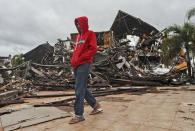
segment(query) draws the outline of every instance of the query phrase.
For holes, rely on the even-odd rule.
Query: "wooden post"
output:
[[[31,69],[31,62],[29,60],[26,64],[26,66],[25,73],[23,78],[26,79],[29,74],[29,70]]]

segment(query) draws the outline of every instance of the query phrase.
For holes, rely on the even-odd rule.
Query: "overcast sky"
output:
[[[195,7],[195,0],[0,0],[0,56],[6,56],[10,54],[26,53],[26,52],[43,43],[47,41],[52,45],[56,43],[58,38],[65,39],[69,36],[69,34],[76,31],[74,24],[74,18],[81,16],[87,16],[89,20],[89,26],[91,30],[98,31],[104,31],[109,30],[119,9],[139,18],[155,27],[160,30],[170,25],[183,23],[186,12],[193,7]]]

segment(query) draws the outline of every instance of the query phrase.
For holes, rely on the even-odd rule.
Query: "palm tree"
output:
[[[191,17],[195,16],[195,8],[190,9],[187,13],[186,16],[186,17],[188,21],[192,18]]]
[[[186,15],[187,21],[186,23],[185,21],[183,26],[175,25],[171,26],[167,29],[165,33],[168,35],[168,38],[165,40],[163,46],[162,44],[162,49],[165,55],[168,59],[167,60],[170,60],[177,56],[178,53],[181,48],[184,47],[186,48],[187,62],[188,70],[188,74],[191,79],[191,65],[189,53],[191,50],[191,52],[195,52],[195,27],[194,23],[191,23],[190,20],[192,16],[195,16],[195,8],[193,8],[189,10]],[[166,63],[171,62],[169,61]]]
[[[188,68],[189,76],[191,76],[191,63],[189,55],[189,48],[192,49],[192,52],[195,52],[195,33],[194,29],[195,29],[193,26],[192,30],[193,29],[191,33],[190,30],[191,32],[190,28],[188,32],[187,31],[188,35],[191,35],[192,33],[191,41],[189,41],[186,47],[187,47],[186,50],[188,61],[187,62]],[[190,19],[194,16],[195,16],[195,8],[193,8],[189,10],[186,15],[187,21],[188,19],[187,23],[189,23]],[[192,42],[192,43],[190,46],[189,43]]]

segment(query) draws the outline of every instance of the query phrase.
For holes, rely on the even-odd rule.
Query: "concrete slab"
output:
[[[69,117],[70,115],[70,114],[58,109],[54,107],[31,107],[33,108],[28,108],[14,112],[10,114],[7,114],[0,116],[2,123],[2,125],[5,131],[15,130],[16,129],[30,126],[53,120],[61,118]]]

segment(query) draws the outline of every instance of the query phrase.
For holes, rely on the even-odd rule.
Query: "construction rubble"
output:
[[[156,86],[169,85],[173,83],[173,79],[181,79],[181,74],[172,72],[171,69],[163,68],[162,59],[163,54],[160,49],[160,45],[162,44],[163,36],[163,32],[166,30],[159,31],[152,26],[144,22],[140,19],[130,15],[122,11],[119,11],[111,27],[110,31],[100,32],[95,32],[97,37],[98,51],[94,58],[94,62],[90,74],[88,87],[97,88],[106,88],[124,86]],[[34,90],[65,90],[74,88],[73,68],[70,63],[73,50],[73,45],[77,34],[72,32],[71,39],[64,40],[58,39],[58,41],[53,47],[47,42],[24,54],[24,58],[26,62],[16,67],[5,68],[5,67],[0,68],[2,78],[0,91],[3,92],[7,91],[18,90],[22,94],[30,92]],[[179,81],[178,84],[184,83]]]
[[[94,62],[92,65],[88,81],[88,87],[96,97],[112,94],[117,94],[125,92],[141,92],[143,93],[151,91],[157,86],[178,85],[185,84],[187,80],[185,72],[187,65],[177,72],[173,71],[175,68],[167,68],[163,65],[162,60],[163,54],[160,47],[164,38],[164,32],[166,29],[159,31],[152,26],[144,22],[140,19],[130,15],[122,11],[119,11],[109,31],[101,32],[95,32],[97,37],[98,51],[94,58]],[[71,38],[67,38],[67,40],[58,39],[58,41],[53,47],[47,42],[24,54],[24,63],[15,67],[1,65],[0,70],[0,107],[13,104],[26,102],[22,98],[60,97],[61,96],[73,96],[70,98],[49,103],[34,105],[35,107],[46,106],[58,106],[62,105],[71,106],[69,102],[74,100],[74,94],[50,95],[47,96],[35,95],[34,92],[39,91],[60,91],[74,89],[74,81],[73,68],[70,62],[73,50],[74,41],[76,37],[77,33],[72,33]],[[129,88],[131,86],[146,86],[140,89],[134,88]],[[122,86],[127,88],[118,88]]]

